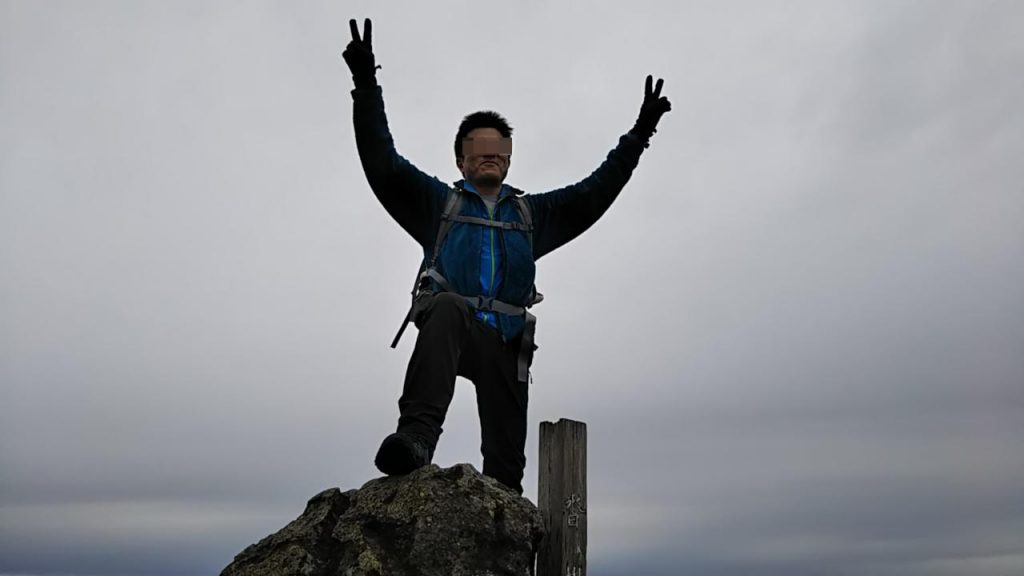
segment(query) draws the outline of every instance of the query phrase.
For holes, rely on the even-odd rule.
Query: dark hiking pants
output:
[[[475,385],[482,440],[483,472],[521,494],[526,457],[528,383],[517,381],[518,340],[506,344],[497,330],[475,318],[463,298],[453,293],[440,293],[426,298],[414,316],[419,332],[409,364],[399,405],[400,413],[398,431],[417,434],[426,438],[432,448],[436,446],[446,414],[452,399],[457,375],[469,379]]]

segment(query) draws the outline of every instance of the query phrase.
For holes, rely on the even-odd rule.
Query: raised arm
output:
[[[575,184],[547,193],[527,196],[535,219],[534,255],[537,259],[579,236],[599,219],[610,206],[629,179],[650,139],[656,131],[656,126],[662,115],[672,108],[666,96],[661,95],[663,80],[659,78],[656,87],[652,87],[652,76],[648,75],[646,81],[644,99],[638,119],[632,129],[620,138],[618,145],[608,155],[606,159],[590,176]]]
[[[420,171],[397,152],[388,126],[381,89],[376,80],[375,72],[377,68],[372,50],[372,25],[370,19],[365,19],[364,30],[361,38],[355,19],[349,21],[352,39],[342,54],[351,71],[355,88],[352,92],[354,130],[358,152],[366,178],[375,195],[390,215],[421,245],[427,245],[433,241],[434,232],[432,228],[434,216],[440,212],[447,187],[443,182]]]

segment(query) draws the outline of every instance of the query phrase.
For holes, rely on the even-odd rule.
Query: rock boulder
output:
[[[284,528],[240,552],[220,576],[533,576],[534,558],[543,532],[540,512],[531,502],[476,471],[470,464],[461,464],[447,469],[431,464],[405,476],[376,478],[359,489],[342,492],[337,488],[328,489],[310,499],[303,514]]]

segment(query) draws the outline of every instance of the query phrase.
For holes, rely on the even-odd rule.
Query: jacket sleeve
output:
[[[610,206],[629,179],[646,144],[644,140],[630,132],[620,137],[618,144],[608,155],[604,162],[589,176],[578,183],[545,193],[527,196],[534,219],[534,258],[538,259],[580,235],[598,220]]]
[[[426,246],[433,242],[434,222],[441,210],[448,187],[438,179],[422,172],[397,152],[388,126],[380,85],[369,88],[352,90],[354,130],[357,148],[364,172],[372,191],[392,218],[420,244]]]

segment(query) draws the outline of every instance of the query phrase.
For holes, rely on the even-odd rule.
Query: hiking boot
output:
[[[432,456],[432,449],[426,440],[417,435],[407,433],[397,432],[385,438],[380,447],[375,459],[375,464],[380,471],[390,476],[407,474],[430,463]]]

